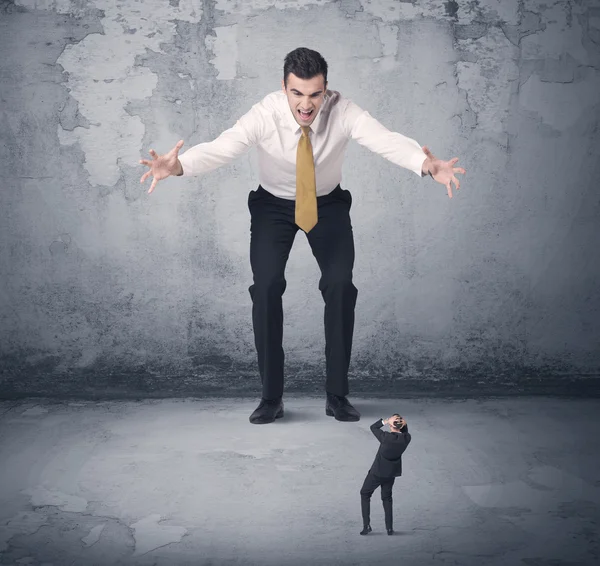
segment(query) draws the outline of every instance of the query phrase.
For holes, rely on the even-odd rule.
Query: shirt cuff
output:
[[[181,176],[193,176],[192,167],[192,160],[193,160],[192,156],[187,154],[189,152],[186,152],[178,156],[179,161],[181,164],[183,172]]]
[[[427,157],[426,155],[423,160],[421,162],[420,169],[419,169],[421,177],[430,176],[430,173],[425,174],[423,171],[423,165],[424,161],[428,158]]]

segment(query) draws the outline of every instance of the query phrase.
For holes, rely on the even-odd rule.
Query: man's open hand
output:
[[[178,175],[182,174],[182,168],[178,158],[178,152],[184,144],[184,140],[180,140],[173,149],[164,155],[158,156],[153,149],[148,150],[153,160],[140,160],[139,164],[146,165],[151,169],[140,178],[140,183],[143,183],[149,176],[153,175],[153,181],[147,193],[152,193],[158,181],[166,178],[172,175]]]
[[[426,168],[434,180],[446,186],[447,191],[449,198],[452,198],[452,181],[455,185],[457,190],[460,188],[460,184],[455,175],[456,173],[465,174],[466,172],[464,168],[454,166],[460,158],[456,157],[448,161],[443,161],[435,157],[430,151],[427,146],[423,146],[423,151],[427,157],[423,167]]]

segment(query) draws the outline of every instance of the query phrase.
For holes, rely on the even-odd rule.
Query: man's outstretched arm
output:
[[[260,139],[263,124],[260,111],[257,103],[251,110],[239,119],[233,127],[225,131],[213,141],[195,145],[180,156],[178,153],[184,143],[181,139],[174,148],[166,154],[158,156],[154,150],[149,150],[153,160],[140,160],[140,164],[146,165],[150,168],[139,180],[143,183],[150,175],[154,177],[149,193],[153,191],[158,181],[171,176],[184,176],[202,175],[230,162],[247,152]]]
[[[454,158],[448,161],[441,160],[432,155],[426,146],[422,147],[415,140],[398,133],[389,130],[367,112],[349,100],[343,112],[344,125],[349,136],[365,147],[387,159],[397,165],[410,170],[419,176],[430,175],[435,180],[447,187],[448,197],[452,198],[452,181],[458,190],[460,184],[454,174],[458,173],[465,174],[464,168],[454,167],[459,158]]]

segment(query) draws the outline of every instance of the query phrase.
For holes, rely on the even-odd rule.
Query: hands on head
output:
[[[139,183],[143,183],[149,176],[153,175],[153,181],[147,193],[152,193],[158,181],[166,178],[172,175],[180,175],[184,172],[178,158],[178,152],[184,144],[184,140],[180,140],[171,151],[159,157],[153,149],[148,150],[153,160],[147,160],[141,159],[139,164],[146,165],[150,168],[141,178]]]
[[[384,420],[383,419],[383,423],[389,425],[393,427],[393,423],[397,420],[401,421],[399,427],[398,425],[398,430],[402,428],[406,423],[406,419],[405,421],[404,417],[400,417],[397,415],[392,415],[392,416]]]
[[[433,179],[446,186],[447,191],[449,198],[452,198],[452,187],[451,183],[455,184],[457,191],[460,187],[460,184],[455,175],[456,173],[465,174],[466,172],[464,168],[454,166],[460,158],[456,157],[448,161],[444,161],[437,158],[432,154],[427,146],[423,146],[422,150],[427,155],[426,166]]]

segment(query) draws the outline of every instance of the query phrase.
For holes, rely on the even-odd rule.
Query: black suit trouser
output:
[[[370,503],[371,497],[376,489],[381,485],[381,497],[384,509],[386,529],[393,529],[393,522],[392,503],[393,505],[392,493],[395,477],[387,478],[383,478],[376,475],[369,469],[360,492],[361,496],[361,508],[364,526],[370,524]]]
[[[260,186],[257,190],[249,192],[248,205],[251,217],[250,261],[253,274],[253,284],[249,288],[253,304],[252,316],[259,371],[261,378],[263,399],[279,399],[283,393],[284,369],[282,297],[286,287],[285,268],[298,227],[295,223],[295,201],[276,197]],[[338,185],[331,193],[317,198],[318,224],[306,235],[321,272],[319,287],[325,304],[324,313],[326,370],[326,390],[334,395],[346,396],[349,392],[348,371],[351,354],[357,289],[351,280],[355,254],[352,228],[349,214],[352,201],[351,193]]]

